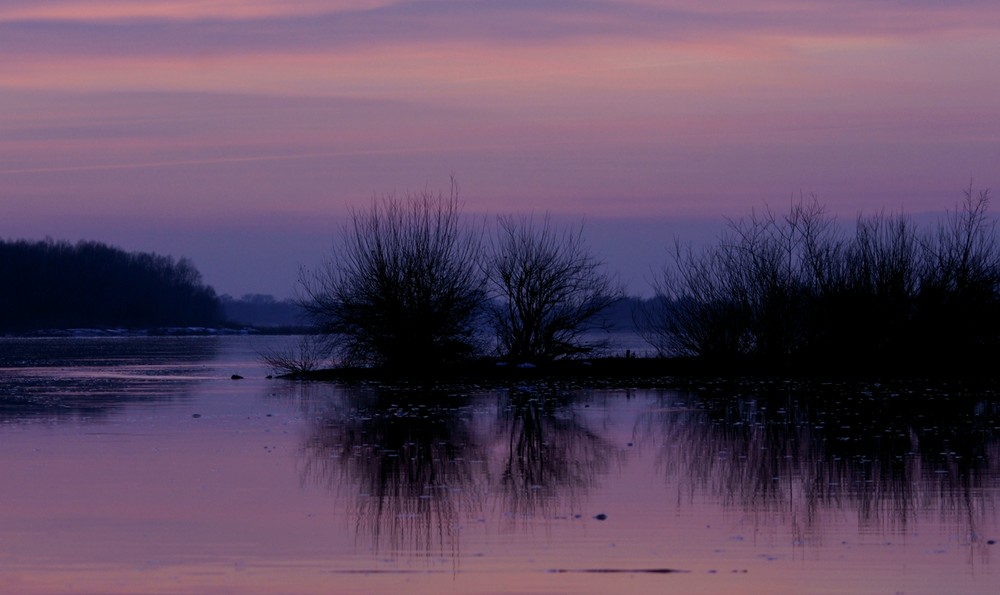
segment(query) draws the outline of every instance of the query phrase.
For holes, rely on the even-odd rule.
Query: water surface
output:
[[[4,591],[24,593],[124,593],[531,592],[886,593],[995,592],[999,535],[998,404],[977,391],[940,384],[913,387],[710,383],[687,390],[585,390],[540,384],[503,387],[337,385],[269,380],[255,354],[293,337],[0,339],[0,581]]]

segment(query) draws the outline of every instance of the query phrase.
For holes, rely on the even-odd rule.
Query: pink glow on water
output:
[[[952,445],[952,454],[916,444],[899,464],[887,452],[859,458],[851,440],[823,442],[847,417],[826,430],[809,423],[788,399],[788,409],[740,398],[736,418],[708,410],[729,401],[670,390],[578,390],[562,396],[539,388],[478,390],[456,399],[392,392],[380,398],[376,388],[266,380],[252,352],[288,338],[36,339],[30,348],[40,367],[10,367],[8,358],[25,356],[25,339],[0,343],[0,378],[19,395],[46,396],[49,410],[15,405],[8,389],[2,418],[0,579],[5,589],[23,593],[375,592],[582,593],[678,591],[688,593],[755,592],[782,593],[991,592],[997,581],[997,437],[974,429],[982,441]],[[913,426],[928,441],[955,420],[944,414],[935,428]],[[840,398],[798,401],[804,409],[834,407]],[[51,355],[57,351],[82,357],[75,365]]]

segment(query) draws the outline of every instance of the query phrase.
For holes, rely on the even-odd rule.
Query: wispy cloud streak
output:
[[[238,53],[334,50],[390,45],[469,43],[550,45],[576,39],[642,39],[669,42],[701,40],[719,43],[761,37],[830,37],[900,39],[929,35],[994,31],[1000,23],[1000,5],[982,2],[951,3],[946,11],[935,3],[857,2],[829,2],[713,3],[708,6],[691,2],[657,3],[610,1],[541,1],[425,0],[417,1],[355,3],[289,2],[225,2],[219,3],[165,2],[16,4],[0,10],[0,51],[11,56],[64,54],[102,56],[178,56],[197,57]]]
[[[9,169],[0,169],[0,175],[85,172],[120,170],[166,168],[182,166],[193,166],[300,160],[337,157],[380,156],[415,153],[413,149],[385,149],[379,150],[332,151],[309,153],[296,153],[276,155],[264,155],[185,159],[144,162],[102,163],[82,165],[55,165],[31,168]],[[440,151],[433,149],[421,149],[420,152],[435,152]]]

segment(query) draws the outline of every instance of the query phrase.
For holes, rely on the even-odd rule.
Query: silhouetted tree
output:
[[[477,320],[485,295],[480,266],[480,242],[471,229],[462,226],[456,186],[453,182],[450,198],[425,192],[402,200],[389,196],[373,201],[368,211],[354,211],[342,241],[329,263],[320,271],[300,278],[304,296],[301,303],[320,331],[331,337],[340,356],[348,362],[417,371],[469,357],[477,351]]]
[[[487,261],[487,273],[495,300],[491,318],[501,356],[514,360],[549,360],[586,352],[595,346],[584,341],[584,333],[603,327],[599,314],[624,296],[623,291],[603,270],[603,264],[593,256],[583,240],[582,228],[561,230],[556,228],[547,215],[539,225],[529,217],[508,217],[499,218],[499,232]]]

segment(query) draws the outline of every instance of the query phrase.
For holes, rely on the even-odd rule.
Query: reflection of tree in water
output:
[[[304,446],[304,476],[331,489],[358,488],[355,500],[356,531],[371,536],[376,551],[388,543],[390,548],[422,551],[447,550],[457,548],[456,527],[464,513],[478,509],[484,478],[482,449],[473,442],[469,427],[469,408],[459,397],[427,391],[415,392],[368,388],[348,391],[344,396],[342,410],[329,412],[316,421]]]
[[[751,513],[814,526],[826,510],[855,510],[860,527],[902,532],[918,516],[934,512],[967,531],[973,541],[985,517],[996,513],[995,485],[1000,447],[996,435],[1000,410],[996,404],[974,394],[950,394],[942,390],[906,391],[884,387],[826,387],[824,391],[741,386],[742,395],[732,392],[691,394],[665,393],[662,411],[641,421],[646,432],[663,436],[662,462],[669,475],[688,479],[683,483],[690,495],[705,490],[726,505],[738,507]]]
[[[499,456],[496,488],[505,512],[516,517],[553,514],[555,506],[562,505],[572,509],[579,505],[579,499],[608,468],[610,463],[618,454],[606,439],[586,426],[573,409],[574,395],[554,390],[534,390],[514,389],[503,395],[497,407],[497,420],[492,433],[495,455]]]
[[[386,388],[347,388],[331,408],[316,416],[303,449],[303,477],[338,493],[350,489],[358,536],[371,537],[373,549],[447,554],[458,554],[458,528],[463,523],[481,521],[485,503],[495,498],[507,518],[549,514],[558,503],[575,504],[616,455],[602,436],[586,428],[572,411],[573,397],[536,392],[502,391],[461,395]],[[496,410],[485,405],[495,400]]]

